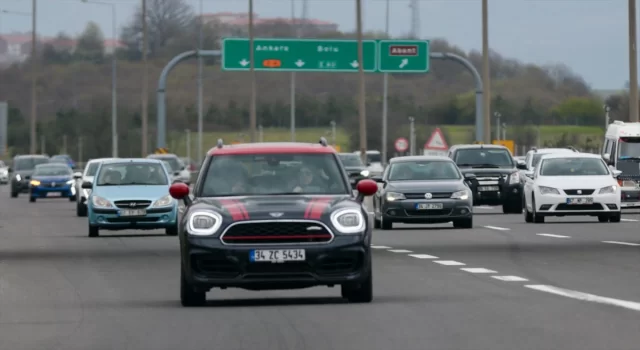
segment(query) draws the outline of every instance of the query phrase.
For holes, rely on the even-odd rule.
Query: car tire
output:
[[[381,224],[380,220],[379,220],[375,217],[375,213],[374,215],[374,227],[375,229],[379,229],[381,228]]]
[[[469,229],[473,228],[473,218],[467,218],[465,219],[461,219],[453,221],[453,227],[456,228]]]
[[[533,216],[531,212],[529,212],[523,194],[523,207],[524,219],[526,223],[532,223],[533,221]]]
[[[373,299],[372,269],[370,263],[368,274],[364,281],[357,285],[356,286],[347,284],[348,285],[342,285],[341,290],[342,297],[346,299],[352,303],[370,303]]]
[[[621,213],[617,213],[609,217],[609,221],[613,223],[617,223],[621,221]]]
[[[86,217],[87,215],[87,210],[86,206],[81,203],[77,202],[76,203],[76,213],[78,217]]]
[[[88,237],[99,237],[99,228],[100,227],[96,226],[89,225],[88,233]]]
[[[181,265],[180,272],[180,295],[181,305],[184,307],[195,307],[204,306],[206,303],[206,292],[195,291],[192,286],[188,282],[184,273],[184,269]]]
[[[178,229],[177,222],[175,225],[171,227],[167,227],[165,230],[165,234],[168,236],[177,236],[178,234]]]
[[[76,197],[75,195],[70,197],[69,196],[69,201],[72,202],[76,201]]]
[[[29,202],[36,202],[36,197],[30,197],[29,200]]]
[[[18,196],[18,192],[11,191],[11,198],[17,198]]]
[[[536,223],[544,223],[545,221],[545,217],[537,214],[536,210],[535,199],[532,193],[532,202],[533,214],[532,212],[533,222]]]
[[[598,217],[598,221],[602,223],[606,223],[609,222],[610,218],[608,215],[599,215]]]
[[[381,215],[380,224],[381,229],[384,230],[392,230],[393,228],[393,223],[392,221],[387,219],[385,221],[384,215]]]

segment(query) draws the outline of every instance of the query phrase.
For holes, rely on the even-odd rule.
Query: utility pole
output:
[[[112,56],[112,157],[118,157],[118,144],[117,121],[117,46],[114,46]],[[110,4],[112,12],[112,37],[114,41],[117,40],[117,32],[116,9],[116,4]]]
[[[143,70],[142,103],[142,128],[141,133],[142,145],[141,149],[142,157],[146,157],[148,153],[148,64],[147,55],[148,51],[147,14],[147,0],[142,0],[142,50]]]
[[[330,123],[331,127],[331,132],[332,144],[335,148],[336,144],[336,122],[332,120]]]
[[[32,43],[31,52],[31,103],[30,138],[30,153],[35,154],[37,149],[36,132],[37,110],[37,63],[38,59],[36,54],[37,40],[36,30],[37,8],[37,0],[32,0],[32,36],[31,45]]]
[[[67,136],[65,133],[63,136],[63,151],[60,153],[64,154],[68,154],[68,151]]]
[[[482,45],[483,49],[482,56],[482,78],[484,86],[483,101],[484,109],[483,107],[484,129],[483,136],[485,144],[491,144],[490,125],[491,98],[489,56],[488,29],[488,0],[482,0]]]
[[[251,142],[256,142],[256,125],[257,121],[256,114],[256,85],[254,45],[254,34],[253,11],[253,0],[249,0],[249,47],[250,53],[249,57],[250,63],[250,76],[251,81],[250,96],[250,138]]]
[[[203,48],[203,0],[199,0],[199,10],[200,14],[199,29],[198,56],[198,149],[198,159],[202,159],[203,155],[203,88],[203,59],[201,54],[200,56],[200,52]]]
[[[78,162],[81,163],[83,162],[83,137],[81,136],[79,136],[78,141]]]
[[[296,97],[296,73],[291,71],[290,82],[290,120],[291,138],[291,142],[295,142],[296,137],[295,133],[296,127],[295,127]],[[299,24],[296,23],[295,18],[295,0],[291,0],[291,18],[292,28],[294,32],[293,34],[299,38],[300,34]]]
[[[41,152],[40,153],[44,155],[45,153],[46,155],[46,146],[45,137],[46,136],[42,135],[40,137],[40,148]],[[37,152],[32,152],[35,153]]]
[[[629,94],[630,98],[629,105],[629,120],[632,122],[638,122],[639,120],[638,82],[637,59],[637,45],[636,0],[628,0],[629,44]]]
[[[495,134],[496,140],[500,140],[501,131],[500,130],[501,122],[500,124],[501,118],[501,114],[498,112],[494,112],[494,115],[496,119],[496,130]]]
[[[366,153],[367,147],[366,111],[365,90],[365,76],[363,68],[363,49],[362,16],[362,0],[356,0],[356,13],[357,29],[358,51],[358,70],[359,90],[359,94],[358,98],[359,102],[359,123],[360,145],[360,152],[363,163],[367,163],[367,157]]]
[[[610,123],[610,119],[609,115],[610,111],[610,107],[609,106],[605,104],[603,107],[605,112],[605,131]]]
[[[506,123],[502,123],[502,140],[506,140],[507,139],[506,134],[507,129],[507,125]]]
[[[386,165],[387,159],[387,154],[388,122],[388,74],[384,72],[383,77],[383,96],[382,119],[382,139],[381,162],[383,166]],[[386,0],[385,25],[385,33],[388,38],[389,35],[390,0]]]
[[[415,155],[415,118],[413,117],[409,117],[410,127],[409,144],[410,150],[410,154],[411,156]]]
[[[259,142],[264,142],[263,126],[261,125],[260,124],[258,128],[259,134]]]
[[[187,158],[192,159],[191,156],[191,134],[190,129],[185,129],[186,137],[186,146]],[[201,156],[197,156],[199,157]],[[197,158],[199,159],[201,158]]]

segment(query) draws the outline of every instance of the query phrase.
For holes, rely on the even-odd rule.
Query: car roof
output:
[[[564,158],[562,159],[571,158],[580,158],[597,159],[601,159],[601,156],[597,154],[583,153],[575,152],[571,152],[574,154],[571,156],[567,156],[566,153],[550,153],[543,155],[542,159],[547,159]]]
[[[111,159],[103,161],[102,164],[117,164],[130,162],[131,163],[143,163],[158,164],[162,164],[162,161],[157,159],[145,158],[114,158],[116,159]]]
[[[146,157],[151,159],[155,158],[181,158],[176,155],[177,154],[171,154],[168,153],[164,154],[151,154]]]
[[[531,152],[539,154],[556,153],[578,153],[568,148],[540,148],[542,149],[532,150],[528,151]]]
[[[404,156],[391,158],[389,162],[390,164],[397,163],[409,162],[424,161],[443,161],[452,162],[454,161],[450,158],[445,156],[431,156],[424,155],[420,156]]]
[[[230,145],[224,145],[220,147],[214,147],[208,151],[208,155],[212,156],[219,155],[233,155],[266,154],[333,154],[338,153],[331,147],[313,143],[281,142],[265,142],[263,143],[250,143]]]
[[[450,148],[453,149],[484,149],[504,149],[508,150],[508,148],[504,146],[500,145],[488,144],[461,144],[459,145],[455,145]]]
[[[117,160],[122,158],[98,158],[96,159],[92,159],[87,162],[87,164],[91,164],[94,163],[107,161],[112,160]]]
[[[65,163],[41,163],[43,164],[38,164],[35,166],[36,168],[41,167],[60,167],[71,168]]]
[[[40,154],[32,154],[28,155],[23,155],[15,156],[14,159],[32,158],[49,158],[48,156]]]
[[[338,155],[345,156],[356,156],[356,157],[360,155],[358,154],[345,152],[341,152],[337,154],[340,154]]]

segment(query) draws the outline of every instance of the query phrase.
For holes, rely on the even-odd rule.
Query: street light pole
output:
[[[363,57],[363,41],[362,24],[362,0],[356,0],[356,12],[357,30],[358,52],[358,70],[359,90],[359,94],[358,98],[359,102],[359,123],[360,145],[360,153],[362,161],[366,164],[367,158],[366,160],[367,141],[366,116],[365,85],[365,77],[363,67],[364,60]]]
[[[147,0],[142,0],[142,35],[143,39],[142,46],[143,73],[142,92],[142,119],[141,138],[142,142],[141,149],[142,157],[145,157],[148,153],[148,63],[147,54],[148,48],[147,35],[148,37],[147,28]]]
[[[290,82],[290,120],[291,138],[291,142],[295,142],[296,136],[295,134],[296,130],[295,123],[296,101],[296,73],[291,71]],[[292,27],[294,30],[295,34],[299,39],[300,35],[299,25],[296,25],[295,20],[295,0],[291,0],[291,19]]]
[[[636,0],[628,0],[629,46],[629,94],[630,98],[629,103],[629,120],[632,122],[638,122],[639,120],[638,82],[637,59],[637,39],[636,8]]]
[[[31,83],[31,106],[30,141],[30,153],[35,154],[37,150],[36,120],[37,116],[37,59],[36,55],[37,37],[36,33],[37,5],[37,0],[32,0],[32,36],[31,59],[32,76]]]
[[[483,102],[483,107],[484,129],[483,133],[484,143],[491,144],[490,125],[491,98],[489,56],[488,29],[488,0],[482,0],[482,45],[483,49],[482,56],[482,80],[484,85]]]
[[[203,48],[203,0],[199,0],[199,10],[200,14],[199,29],[198,57],[198,141],[197,156],[200,160],[203,156],[203,88],[203,62],[202,55],[200,55],[200,52]]]
[[[610,118],[609,114],[610,112],[610,108],[609,106],[605,104],[603,107],[603,108],[605,112],[605,131],[610,123]]]
[[[256,142],[256,96],[256,85],[254,45],[254,34],[253,11],[253,0],[249,0],[249,42],[250,77],[251,81],[250,96],[250,141],[252,142]]]
[[[381,157],[382,165],[385,165],[387,160],[388,117],[388,74],[384,72],[383,79],[383,98],[382,121],[382,150]],[[385,25],[385,33],[388,38],[389,32],[390,0],[386,0]]]

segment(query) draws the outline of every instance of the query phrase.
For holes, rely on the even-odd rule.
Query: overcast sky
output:
[[[504,56],[538,64],[561,62],[569,66],[596,89],[621,89],[628,80],[628,44],[627,0],[489,0],[489,25],[490,47]],[[420,0],[419,4],[421,21],[421,33],[424,38],[444,38],[467,51],[481,49],[481,0]],[[82,31],[87,21],[94,21],[101,25],[107,38],[112,32],[110,8],[96,4],[84,4],[79,0],[38,0],[38,32],[45,35],[53,35],[61,30],[74,35]],[[309,17],[337,22],[342,30],[352,30],[355,26],[355,0],[309,0]],[[409,32],[411,16],[408,0],[391,0],[390,29],[392,36]],[[364,30],[384,30],[385,16],[385,0],[364,0]],[[255,12],[262,17],[291,16],[291,0],[255,0]],[[204,13],[225,11],[247,12],[247,0],[203,0]],[[11,14],[0,14],[0,30],[4,33],[12,31],[27,31],[30,27],[30,17]],[[128,21],[141,0],[101,0],[117,4],[117,19],[120,25]],[[0,0],[0,10],[31,12],[31,0]],[[295,0],[298,15],[301,9],[301,0]],[[188,0],[198,10],[198,0]]]

